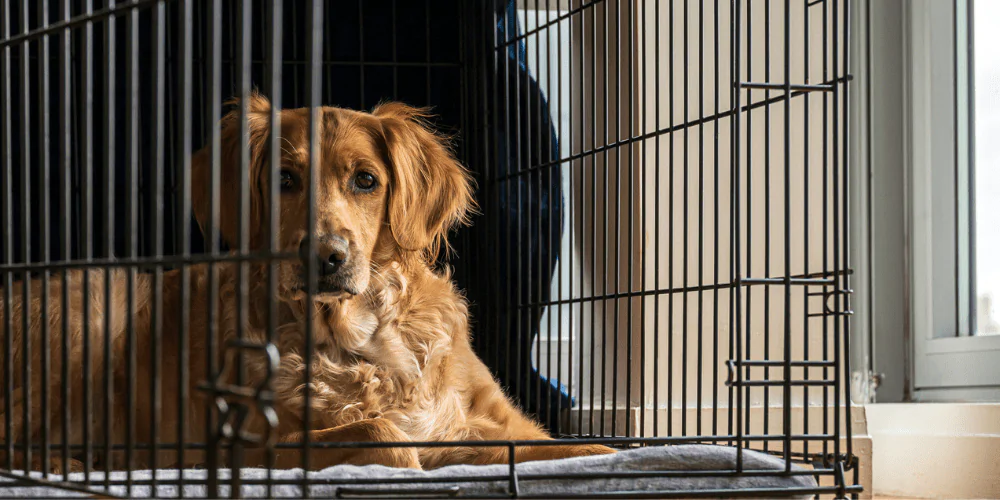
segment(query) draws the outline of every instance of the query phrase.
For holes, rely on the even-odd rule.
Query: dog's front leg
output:
[[[469,389],[471,419],[467,422],[468,428],[465,434],[481,440],[518,441],[548,441],[552,439],[543,428],[516,408],[503,392],[482,363],[470,355],[476,362],[472,369],[480,371],[475,379],[481,382]],[[614,449],[602,445],[590,444],[562,444],[540,445],[516,446],[514,452],[514,462],[522,462],[616,453]],[[506,463],[510,461],[510,448],[486,447],[477,447],[458,453],[446,454],[442,451],[425,450],[425,465],[432,462],[436,466],[457,463],[490,464]]]
[[[320,469],[339,464],[366,465],[373,464],[395,467],[421,469],[416,448],[394,447],[370,448],[324,448],[320,443],[366,442],[379,443],[408,442],[412,440],[391,421],[383,418],[376,418],[363,420],[335,427],[309,432],[309,469]],[[302,450],[298,448],[276,448],[275,453],[275,466],[281,468],[301,467],[302,463]],[[293,433],[281,437],[280,442],[290,444],[300,444],[304,441],[302,433]]]
[[[477,423],[473,422],[473,434],[484,440],[517,441],[553,441],[551,437],[534,422],[520,414],[506,416],[501,422],[490,419],[482,419]],[[607,446],[596,444],[557,444],[553,443],[514,447],[514,461],[518,463],[524,462],[609,454],[617,451]],[[443,459],[439,465],[446,465],[450,463],[471,463],[480,465],[493,464],[505,464],[510,462],[510,449],[506,447],[474,447],[469,449],[471,456],[457,462],[451,460],[447,457],[435,457]],[[512,412],[517,410],[511,407]]]

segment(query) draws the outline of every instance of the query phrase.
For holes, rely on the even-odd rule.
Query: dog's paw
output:
[[[602,445],[587,445],[582,447],[582,451],[581,456],[604,455],[613,454],[617,453],[618,450]]]
[[[62,475],[79,472],[84,472],[85,468],[83,463],[76,459],[70,458],[68,462],[63,462],[62,458],[51,457],[49,461],[48,471],[53,474]],[[42,457],[34,457],[32,460],[32,470],[41,471],[45,469]]]
[[[527,453],[523,461],[545,460],[613,454],[618,450],[602,445],[592,444],[585,444],[577,445],[567,444],[569,445],[547,446],[540,446]]]

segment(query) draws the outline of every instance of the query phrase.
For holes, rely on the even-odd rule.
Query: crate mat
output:
[[[730,474],[685,476],[682,471],[735,471],[736,449],[731,447],[704,445],[678,445],[637,448],[612,455],[517,463],[518,494],[530,496],[569,495],[597,495],[614,492],[659,492],[709,490],[720,492],[741,489],[761,489],[765,490],[815,488],[816,483],[812,475],[786,475]],[[348,497],[358,495],[370,496],[375,489],[384,494],[394,489],[403,498],[419,495],[415,489],[444,495],[510,496],[509,465],[472,466],[466,465],[450,466],[428,471],[392,468],[376,465],[362,466],[341,465],[309,473],[311,497]],[[81,497],[85,494],[46,486],[3,486],[3,482],[12,482],[10,478],[0,478],[0,497]],[[275,484],[269,496],[264,485],[242,485],[242,496],[247,498],[282,497],[302,497],[302,491],[299,485]],[[784,468],[784,460],[771,455],[743,450],[743,466],[746,471],[776,471]],[[135,498],[150,497],[151,470],[132,471],[133,484],[131,494],[122,486],[111,486],[110,495]],[[206,497],[205,469],[183,470],[185,481],[183,497]],[[160,481],[174,483],[157,485],[157,497],[178,497],[178,470],[159,470],[156,477]],[[302,469],[272,470],[274,480],[302,480]],[[266,469],[244,469],[242,476],[247,481],[263,481],[267,476]],[[220,470],[221,496],[229,496],[228,470]],[[646,477],[602,478],[599,474],[613,472],[639,473]],[[394,483],[404,478],[437,479],[435,483]],[[111,472],[113,482],[120,484],[126,479],[126,471]],[[501,476],[505,478],[489,481],[469,481],[476,476]],[[75,483],[83,480],[83,473],[72,473],[68,479]],[[103,483],[103,473],[93,472],[91,482]],[[675,471],[668,475],[655,477],[655,471]],[[570,478],[552,479],[568,473]],[[94,492],[106,492],[101,486]],[[804,470],[798,466],[793,466],[793,470]]]

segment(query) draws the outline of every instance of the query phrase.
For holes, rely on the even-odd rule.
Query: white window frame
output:
[[[940,11],[956,7],[958,22],[954,24],[962,38],[965,0],[953,4],[921,0],[909,3],[910,40],[910,130],[909,134],[911,207],[910,220],[912,257],[914,332],[913,397],[917,400],[957,399],[978,399],[976,392],[985,400],[1000,384],[1000,337],[969,336],[971,295],[968,290],[968,233],[962,227],[968,228],[967,198],[960,195],[956,217],[944,225],[933,218],[931,197],[942,199],[951,194],[950,202],[954,202],[954,193],[945,193],[934,189],[943,175],[952,175],[948,167],[956,167],[938,160],[948,154],[958,162],[968,162],[968,123],[961,110],[969,101],[959,84],[955,89],[955,97],[947,102],[954,103],[958,118],[953,120],[954,142],[948,140],[949,134],[941,134],[935,105],[942,103],[941,92],[931,84],[931,75],[942,68],[959,68],[964,58],[954,59],[962,50],[942,50],[942,44],[933,44],[931,30],[941,32],[953,19]],[[942,260],[934,255],[947,254],[942,245],[955,245],[958,249],[953,269],[957,270],[957,311],[954,304],[941,303],[932,296],[932,290],[940,284],[931,267]],[[957,165],[957,193],[968,192],[967,165]],[[957,317],[957,330],[941,331],[935,316]]]
[[[869,171],[867,226],[869,240],[867,261],[871,266],[870,312],[866,320],[871,332],[874,371],[884,373],[884,382],[877,394],[877,401],[1000,401],[1000,336],[967,336],[973,325],[968,244],[970,233],[955,231],[961,224],[968,228],[969,214],[966,203],[957,204],[955,183],[968,183],[967,176],[953,174],[957,161],[968,161],[968,123],[964,117],[955,118],[955,103],[969,99],[954,84],[955,67],[965,63],[952,43],[941,43],[933,37],[952,36],[953,5],[963,17],[966,0],[955,3],[930,0],[868,2],[866,65],[861,73],[867,84],[867,109],[862,111],[868,148],[865,153]],[[955,206],[955,210],[943,215],[933,207]]]

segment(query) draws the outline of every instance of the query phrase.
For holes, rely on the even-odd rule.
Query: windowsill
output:
[[[930,498],[1000,498],[1000,417],[1000,403],[884,403],[866,406],[867,425],[873,448],[873,487],[875,495],[897,497]]]

